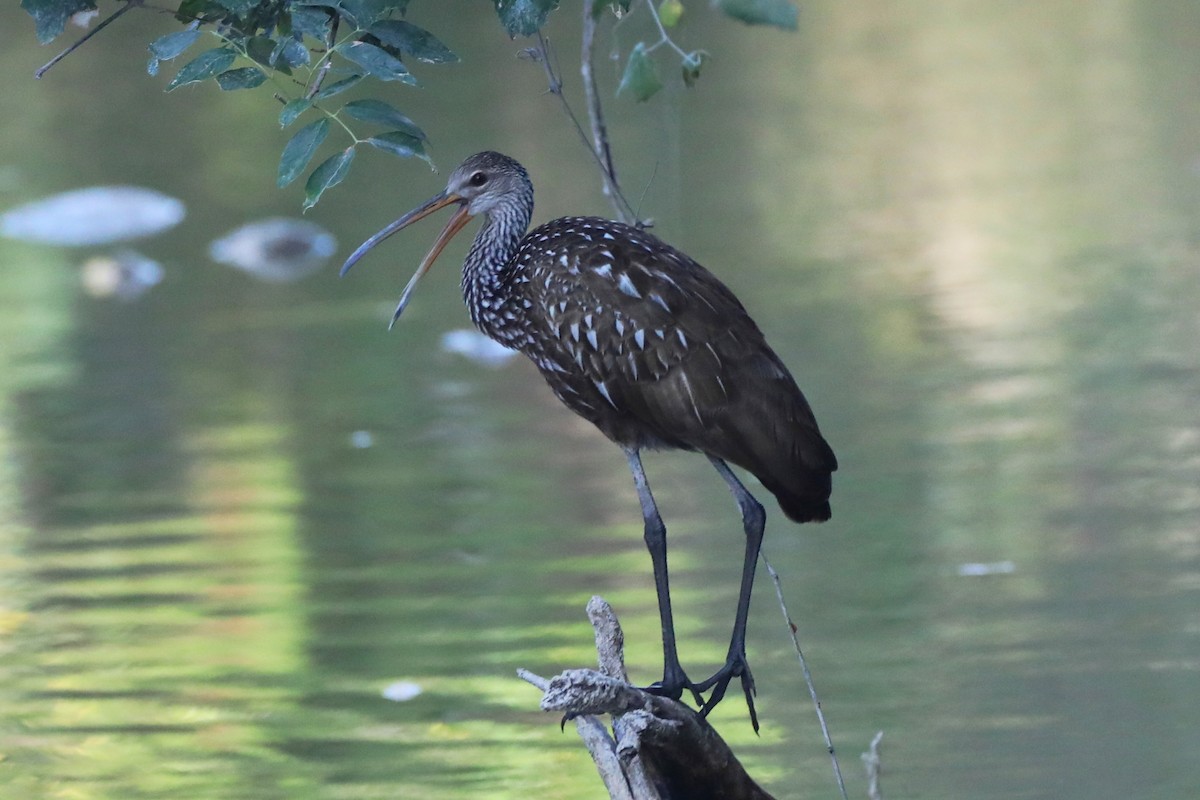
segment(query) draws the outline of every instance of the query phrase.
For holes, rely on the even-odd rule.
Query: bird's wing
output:
[[[564,220],[551,247],[543,247],[532,261],[526,292],[545,313],[538,315],[541,367],[561,399],[619,443],[629,446],[664,445],[698,450],[748,469],[776,494],[788,515],[797,520],[828,518],[829,473],[838,467],[833,452],[822,437],[808,403],[788,371],[733,293],[697,262],[643,232],[602,222],[589,231],[590,220]]]
[[[733,293],[697,262],[646,233],[627,227],[610,238],[612,228],[589,232],[580,219],[576,236],[560,236],[534,270],[530,290],[544,309],[544,335],[554,349],[561,368],[589,381],[613,408],[671,436],[666,441],[683,445],[692,433],[711,425],[742,397],[757,390],[745,381],[781,380],[794,387],[792,379]]]

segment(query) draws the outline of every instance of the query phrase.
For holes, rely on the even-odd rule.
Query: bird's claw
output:
[[[754,702],[756,691],[755,683],[744,653],[742,652],[730,655],[725,665],[710,677],[695,686],[694,690],[703,691],[713,689],[708,699],[701,704],[700,714],[705,717],[724,697],[729,685],[734,677],[739,678],[747,704],[752,726],[756,734],[760,730]]]
[[[685,688],[689,691],[701,715],[706,717],[724,697],[734,677],[739,678],[746,701],[754,732],[759,733],[759,726],[754,699],[756,688],[744,651],[730,653],[725,664],[709,678],[697,683],[690,680],[677,664],[674,669],[667,667],[663,679],[652,684],[644,689],[648,693],[676,700],[680,699]],[[702,694],[711,689],[707,700]]]
[[[680,701],[685,687],[690,693],[697,706],[703,706],[704,700],[701,687],[690,680],[679,665],[675,664],[673,668],[669,665],[664,671],[663,679],[652,684],[644,689],[648,693]]]
[[[683,684],[673,685],[665,685],[661,680],[657,680],[648,686],[642,688],[642,692],[647,692],[657,697],[666,697],[676,700],[683,697],[683,690],[691,691],[691,698],[696,700],[696,705],[704,705],[704,696],[693,682],[689,680],[684,680]]]

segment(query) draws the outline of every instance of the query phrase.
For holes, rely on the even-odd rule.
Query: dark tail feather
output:
[[[800,442],[787,449],[778,447],[778,439],[772,439],[758,451],[775,457],[770,460],[759,458],[753,449],[746,448],[735,456],[731,453],[728,459],[755,474],[766,488],[774,494],[784,514],[797,523],[826,521],[831,517],[830,497],[832,486],[832,472],[837,469],[837,460],[828,444],[815,429],[807,432]]]
[[[819,499],[798,495],[781,486],[770,484],[764,484],[776,497],[781,509],[788,518],[798,523],[827,521],[831,516],[831,509],[828,499]],[[825,489],[824,498],[828,498],[829,490]]]
[[[751,371],[748,381],[758,392],[753,395],[742,394],[739,405],[728,407],[720,422],[706,431],[708,438],[701,450],[747,469],[773,493],[785,515],[797,523],[826,521],[831,517],[830,498],[832,483],[831,473],[838,469],[837,459],[832,449],[822,436],[807,402],[782,365],[775,359],[772,364],[780,379],[765,381]]]
[[[815,421],[810,429],[805,429],[804,435],[793,440],[789,458],[785,464],[776,464],[772,474],[765,478],[760,472],[759,479],[776,497],[781,509],[788,518],[798,523],[827,521],[831,516],[830,498],[832,487],[832,473],[838,469],[837,459],[831,448],[816,429]]]

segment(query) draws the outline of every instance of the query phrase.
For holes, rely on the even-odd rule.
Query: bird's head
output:
[[[499,211],[512,206],[514,199],[532,205],[532,187],[525,169],[515,160],[499,153],[487,151],[470,156],[451,173],[446,189],[397,219],[364,242],[352,253],[340,270],[342,276],[369,251],[391,235],[442,208],[453,205],[458,207],[439,235],[405,288],[392,320],[393,325],[404,310],[415,286],[447,244],[474,216],[493,215]]]
[[[447,197],[454,197],[464,205],[467,214],[474,216],[490,213],[509,202],[515,197],[520,197],[532,191],[528,175],[523,167],[516,161],[499,153],[489,151],[472,155],[456,168],[449,178],[445,193]]]

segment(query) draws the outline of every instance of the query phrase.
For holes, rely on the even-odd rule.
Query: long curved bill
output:
[[[402,314],[410,299],[415,286],[428,270],[447,244],[472,218],[462,197],[444,191],[396,220],[361,244],[350,256],[339,271],[342,277],[374,247],[398,231],[440,209],[458,202],[460,207],[449,220],[422,261],[404,289],[389,326],[389,330]]]

